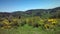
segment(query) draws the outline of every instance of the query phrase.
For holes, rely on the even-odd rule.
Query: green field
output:
[[[24,25],[22,28],[21,26],[17,28],[5,29],[0,29],[0,34],[60,34],[60,29],[58,28],[57,30],[57,27],[55,31],[49,30],[43,30],[41,27],[37,28],[33,28],[32,26]]]

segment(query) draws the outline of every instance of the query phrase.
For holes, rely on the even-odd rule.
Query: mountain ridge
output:
[[[7,17],[7,13],[9,15],[13,15],[18,16],[16,15],[21,16],[42,16],[42,14],[45,15],[46,14],[47,16],[48,13],[52,15],[52,16],[56,16],[58,12],[59,16],[60,16],[60,7],[55,7],[57,8],[49,9],[33,9],[25,11],[16,11],[11,13],[7,12],[0,12],[0,17],[2,15],[6,15]]]

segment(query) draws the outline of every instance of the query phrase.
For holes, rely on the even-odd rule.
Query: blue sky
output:
[[[60,0],[0,0],[0,12],[8,12],[19,11],[23,11],[33,9],[47,9],[56,7],[60,7]]]

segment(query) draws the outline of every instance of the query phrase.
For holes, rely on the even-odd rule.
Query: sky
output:
[[[0,0],[0,12],[7,12],[20,11],[24,11],[32,9],[48,9],[58,7],[60,7],[60,0]]]

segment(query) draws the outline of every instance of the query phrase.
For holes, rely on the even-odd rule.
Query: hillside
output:
[[[11,13],[7,12],[0,12],[0,34],[56,34],[60,34],[60,7],[55,7],[57,8],[49,9],[33,9],[25,11],[16,11]],[[43,32],[44,32],[45,33],[43,33]]]
[[[57,8],[49,9],[33,9],[25,11],[16,11],[11,13],[5,12],[0,12],[0,16],[2,17],[3,17],[11,15],[16,17],[19,16],[29,17],[30,16],[37,16],[44,17],[42,16],[46,17],[43,15],[49,16],[49,14],[51,18],[56,18],[56,17],[60,18],[60,7],[55,7]],[[1,16],[1,15],[2,15],[3,16]]]

